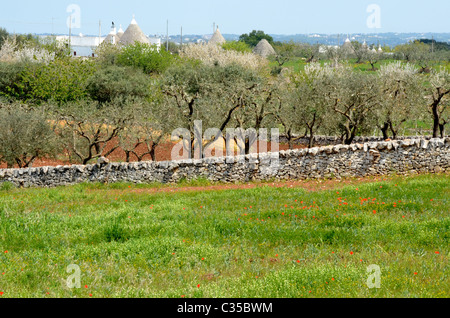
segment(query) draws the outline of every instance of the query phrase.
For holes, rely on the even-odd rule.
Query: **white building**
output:
[[[81,34],[69,36],[68,35],[56,36],[56,40],[66,43],[70,43],[72,54],[74,56],[93,56],[93,53],[96,47],[105,42],[116,45],[127,45],[134,44],[136,41],[139,42],[157,46],[158,50],[161,48],[161,39],[156,37],[151,37],[144,34],[133,16],[133,18],[129,26],[125,32],[122,29],[121,25],[118,32],[113,22],[110,32],[106,37],[102,36],[85,36]],[[49,36],[43,36],[44,38]]]

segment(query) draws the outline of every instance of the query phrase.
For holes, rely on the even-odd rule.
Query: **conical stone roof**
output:
[[[271,55],[276,55],[276,53],[272,46],[270,44],[266,39],[262,39],[253,50],[253,53],[257,54],[265,58],[266,58]]]
[[[225,39],[220,32],[219,28],[217,28],[217,29],[210,40],[209,41],[210,44],[218,44],[220,45],[226,43],[226,41]]]
[[[119,43],[123,45],[130,45],[135,43],[136,42],[144,43],[146,44],[150,44],[150,42],[148,38],[144,33],[137,23],[134,17],[129,26],[121,37]]]
[[[117,35],[119,38],[119,39],[123,36],[124,32],[122,28],[122,25],[120,25],[120,27],[117,33]]]

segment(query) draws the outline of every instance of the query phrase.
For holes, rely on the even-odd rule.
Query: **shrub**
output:
[[[17,38],[13,37],[12,39],[7,39],[3,45],[0,51],[0,61],[7,62],[25,62],[44,63],[48,63],[54,60],[56,56],[56,52],[49,51],[48,47],[43,46],[38,43],[32,41],[18,42]]]
[[[94,54],[98,56],[97,57],[96,61],[99,65],[103,67],[107,67],[113,65],[117,65],[118,61],[118,57],[121,52],[121,48],[120,46],[105,42],[101,43],[96,49],[95,47]]]
[[[37,67],[33,67],[27,66],[23,73],[21,87],[18,87],[27,94],[27,98],[32,100],[43,101],[53,100],[60,103],[82,99],[87,96],[87,84],[88,78],[95,72],[95,66],[92,61],[75,59],[58,59],[48,64],[41,64]]]
[[[27,68],[27,63],[21,62],[16,63],[4,62],[0,62],[0,95],[8,97],[19,98],[23,95],[23,91],[21,85],[23,72]],[[33,66],[28,66],[29,67]]]
[[[30,167],[36,159],[48,156],[53,157],[56,152],[56,136],[46,117],[41,111],[32,109],[27,109],[16,104],[10,105],[1,105],[0,112],[0,161],[6,163],[8,167],[12,167],[17,164],[20,168],[26,167]]]
[[[267,60],[254,54],[246,52],[242,53],[234,50],[226,50],[219,46],[207,44],[208,45],[201,45],[193,44],[193,45],[185,45],[180,53],[181,58],[193,59],[202,61],[205,64],[210,66],[215,65],[225,66],[233,64],[237,64],[248,69],[261,69],[267,65]]]
[[[131,98],[145,98],[149,96],[150,92],[150,81],[149,77],[141,72],[130,67],[109,66],[98,70],[90,77],[87,83],[87,90],[91,98],[102,103],[108,102],[119,99],[125,100]]]
[[[252,53],[252,50],[248,44],[242,41],[228,41],[222,45],[222,48],[225,50],[231,50],[236,51],[242,53]]]
[[[141,69],[144,73],[148,74],[152,74],[154,73],[159,74],[165,71],[173,62],[175,57],[171,53],[166,51],[162,49],[158,50],[158,48],[154,45],[150,45],[137,42],[135,44],[123,47],[117,58],[117,64],[123,66],[130,66]]]

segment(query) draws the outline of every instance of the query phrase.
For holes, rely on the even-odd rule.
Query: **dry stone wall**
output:
[[[109,183],[120,182],[149,183],[154,182],[169,183],[200,178],[229,183],[262,180],[292,180],[355,177],[396,174],[428,173],[450,171],[450,137],[440,139],[432,139],[422,138],[388,141],[358,143],[350,145],[334,145],[309,149],[282,151],[278,153],[255,154],[238,157],[228,157],[165,162],[115,163],[101,162],[97,164],[83,166],[79,165],[20,169],[0,169],[0,183],[9,182],[19,187],[50,187],[68,185],[86,182],[102,182]]]

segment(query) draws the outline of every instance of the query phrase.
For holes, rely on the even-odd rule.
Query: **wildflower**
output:
[[[89,296],[92,297],[92,294],[90,292]]]
[[[353,255],[355,253],[352,251],[351,250],[350,255]]]
[[[199,284],[198,283],[197,288],[200,288],[201,285]]]
[[[438,251],[436,251],[435,254],[440,254],[440,252]]]
[[[414,272],[414,275],[418,275],[418,273],[416,272]]]
[[[85,285],[86,290],[88,287],[88,285]]]
[[[1,292],[0,290],[0,295],[1,297],[4,293],[5,292]]]

